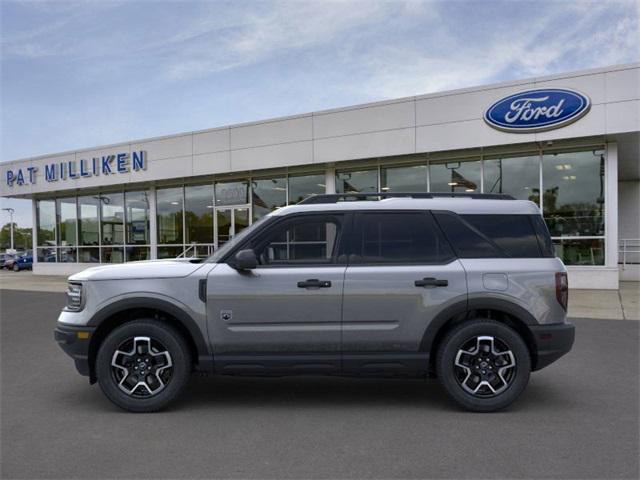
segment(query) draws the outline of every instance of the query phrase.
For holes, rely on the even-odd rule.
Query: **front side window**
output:
[[[307,216],[297,218],[287,221],[271,230],[261,239],[257,239],[257,243],[254,247],[261,265],[332,264],[335,260],[341,226],[340,217],[336,216]]]
[[[390,212],[386,213],[366,213],[360,214],[353,247],[355,253],[352,257],[356,263],[379,264],[389,263],[394,264],[410,263],[415,264],[434,264],[445,263],[453,259],[453,253],[450,247],[439,231],[431,215],[425,212],[409,212],[405,213]]]

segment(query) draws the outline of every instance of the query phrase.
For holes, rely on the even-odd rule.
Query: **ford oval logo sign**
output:
[[[492,127],[503,131],[529,133],[562,127],[580,118],[587,113],[590,107],[590,99],[585,95],[574,90],[564,89],[535,89],[521,92],[504,98],[491,105],[484,114],[485,121]]]

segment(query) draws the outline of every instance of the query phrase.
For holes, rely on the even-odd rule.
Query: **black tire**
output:
[[[455,327],[445,336],[438,351],[436,367],[438,378],[448,394],[453,400],[465,409],[476,412],[490,412],[504,409],[515,401],[526,387],[531,372],[531,361],[528,347],[522,338],[515,330],[504,324],[490,319],[468,320]],[[493,342],[499,346],[494,349],[501,353],[497,356],[487,354],[487,358],[482,358],[482,349],[492,349]],[[475,349],[470,349],[479,354],[460,353],[459,363],[469,367],[455,366],[459,351],[469,351],[469,345],[476,345]],[[478,341],[478,337],[492,337],[494,341],[486,340]],[[501,366],[508,365],[513,362],[515,366],[502,369]],[[501,370],[501,376],[496,375],[497,370]],[[491,385],[483,384],[486,379]],[[475,394],[469,391],[479,389]]]
[[[13,267],[13,271],[15,272],[19,272],[20,270],[19,266],[16,264],[14,264]]]
[[[188,346],[182,335],[175,328],[153,319],[139,319],[124,324],[113,330],[104,340],[100,346],[96,360],[96,372],[97,380],[104,394],[116,405],[128,411],[137,413],[158,411],[173,401],[185,387],[190,376],[192,361]],[[112,366],[112,361],[117,350],[122,351],[122,345],[136,344],[134,338],[150,338],[149,346],[154,345],[153,350],[160,351],[156,346],[163,346],[163,354],[154,354],[166,363],[171,363],[171,368],[164,367],[164,386],[155,394],[148,393],[152,390],[142,386],[130,389],[134,392],[129,394],[122,390],[116,377],[120,375],[124,377],[123,369]],[[118,356],[118,361],[130,361],[132,366],[140,356],[136,354]],[[149,372],[150,381],[147,385],[152,381],[159,385],[155,377]],[[169,357],[165,356],[164,351],[168,352]],[[127,371],[134,373],[130,367]],[[141,378],[134,375],[132,378]],[[138,349],[134,347],[131,352]]]

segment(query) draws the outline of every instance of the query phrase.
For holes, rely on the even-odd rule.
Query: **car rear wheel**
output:
[[[451,330],[444,339],[438,353],[436,368],[440,381],[451,398],[463,407],[471,411],[484,412],[496,411],[505,408],[515,401],[527,385],[531,369],[531,361],[529,351],[525,342],[517,332],[505,324],[489,319],[479,319],[464,322]]]
[[[106,396],[116,405],[131,412],[152,412],[162,409],[176,398],[186,385],[191,371],[191,360],[188,347],[182,335],[172,327],[152,319],[140,319],[125,324],[115,329],[108,335],[100,346],[96,360],[96,371],[98,383]]]

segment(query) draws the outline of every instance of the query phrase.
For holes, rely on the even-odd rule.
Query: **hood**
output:
[[[122,264],[104,265],[89,268],[84,270],[69,277],[69,281],[108,280],[116,280],[143,279],[152,278],[156,279],[163,278],[175,278],[186,277],[207,264],[199,263],[192,263],[187,259],[172,260],[158,260],[131,262]]]

